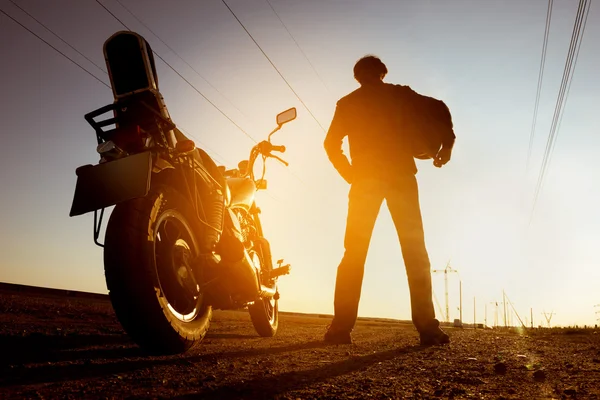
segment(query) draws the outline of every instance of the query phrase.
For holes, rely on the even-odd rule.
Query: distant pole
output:
[[[532,308],[530,308],[531,324],[531,328],[533,329],[534,327],[533,312]]]
[[[485,303],[484,306],[484,327],[487,327],[488,326],[487,321],[487,303]]]
[[[494,307],[494,328],[497,328],[498,326],[499,315],[498,310],[498,302],[496,301],[489,303],[492,304]]]
[[[460,280],[459,283],[459,295],[460,299],[459,308],[460,306],[459,313],[459,317],[462,325],[463,320],[462,309],[463,311],[462,300],[462,280]]]
[[[499,320],[499,315],[498,302],[495,302],[495,315],[494,317],[495,327],[498,328]]]
[[[503,300],[504,318],[504,323],[506,329],[508,326],[507,315],[506,302],[506,298],[504,290],[503,289],[502,295],[503,293]]]
[[[474,329],[477,329],[476,320],[476,300],[475,296],[473,301],[474,309],[474,318],[473,322],[474,326]]]
[[[446,321],[450,323],[449,310],[449,302],[448,283],[448,266],[447,266],[444,273],[445,285],[445,293]]]
[[[526,328],[526,323],[524,323],[514,306],[514,302],[513,304],[508,297],[504,292],[505,297],[509,304],[511,308],[510,317],[510,325],[512,328],[513,316],[514,314],[518,320],[523,328]]]

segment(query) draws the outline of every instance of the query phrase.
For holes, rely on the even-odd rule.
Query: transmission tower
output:
[[[553,312],[548,313],[544,311],[542,314],[543,314],[547,322],[549,329],[551,326],[551,320],[552,318],[556,313],[552,311]]]
[[[449,260],[444,270],[432,270],[433,273],[444,273],[445,293],[445,304],[446,318],[446,322],[450,322],[449,310],[448,287],[448,273],[458,273],[458,271],[450,266]],[[462,313],[462,304],[461,306],[461,315]],[[461,316],[461,323],[462,321],[462,314]]]

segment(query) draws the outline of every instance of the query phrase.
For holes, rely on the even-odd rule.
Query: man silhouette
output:
[[[354,77],[362,86],[338,101],[335,113],[324,143],[328,157],[341,176],[350,184],[348,215],[344,242],[345,252],[337,271],[334,302],[334,318],[324,337],[325,342],[335,344],[352,343],[351,332],[356,321],[366,258],[374,225],[381,206],[385,199],[397,231],[406,268],[410,292],[412,320],[420,335],[421,345],[436,345],[449,343],[449,337],[440,327],[435,315],[432,299],[430,264],[425,244],[416,177],[417,170],[411,146],[414,135],[410,136],[413,112],[418,101],[426,98],[406,86],[384,83],[383,79],[387,73],[387,68],[380,59],[374,56],[365,56],[354,65]],[[434,157],[434,166],[441,167],[450,160],[455,137],[451,131],[442,140],[442,147]],[[351,163],[342,152],[342,141],[348,135]]]

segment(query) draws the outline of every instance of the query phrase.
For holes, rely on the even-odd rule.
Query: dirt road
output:
[[[320,341],[329,319],[316,317],[281,315],[279,335],[271,339],[260,338],[255,334],[246,312],[216,312],[209,334],[200,346],[181,356],[151,357],[145,355],[125,336],[107,300],[50,296],[0,291],[0,398],[184,398],[220,399],[239,398],[257,398],[308,399],[467,398],[498,399],[571,398],[600,399],[600,335],[590,331],[530,331],[519,334],[494,330],[449,329],[452,339],[451,346],[424,348],[417,346],[417,336],[410,325],[398,323],[361,321],[353,335],[354,345],[326,346]]]

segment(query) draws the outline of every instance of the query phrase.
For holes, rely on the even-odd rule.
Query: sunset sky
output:
[[[280,279],[280,309],[288,311],[332,313],[336,267],[342,257],[348,187],[328,162],[322,144],[338,99],[358,87],[351,74],[355,61],[366,54],[377,54],[388,67],[387,82],[409,85],[416,91],[445,100],[452,111],[457,139],[452,161],[442,169],[433,168],[430,161],[418,161],[421,200],[427,244],[433,268],[443,269],[447,262],[461,274],[450,276],[451,319],[457,317],[459,278],[463,282],[464,322],[473,321],[473,297],[477,304],[477,320],[482,323],[486,304],[489,325],[494,320],[494,301],[501,301],[503,288],[523,320],[533,307],[535,325],[542,324],[542,312],[554,311],[553,324],[594,324],[600,301],[600,167],[597,162],[600,145],[600,75],[600,6],[592,4],[554,152],[531,224],[533,196],[555,106],[578,3],[564,0],[554,2],[544,77],[530,169],[525,172],[548,1],[498,1],[268,0],[232,0],[226,1],[315,116],[318,124],[221,1],[102,0],[103,4],[133,30],[143,35],[163,58],[258,142],[275,126],[275,114],[295,105],[299,117],[273,136],[273,142],[286,145],[289,169],[270,161],[267,172],[269,190],[258,194],[264,228],[276,258],[283,258],[294,267],[291,275]],[[2,99],[0,281],[5,282],[106,293],[101,250],[92,241],[93,214],[69,219],[77,166],[98,162],[94,130],[84,121],[84,114],[114,101],[110,90],[0,12],[0,83]],[[253,142],[158,58],[159,85],[173,120],[220,163],[232,167],[247,156]],[[375,228],[367,263],[359,315],[410,319],[408,288],[397,236],[385,206]],[[123,26],[93,0],[15,0],[16,3],[103,69],[102,43]],[[0,8],[107,83],[107,75],[6,0],[0,0]],[[434,289],[442,309],[444,296],[443,274],[433,275]],[[123,5],[161,38],[149,32]],[[273,10],[277,12],[294,39],[289,35]]]

